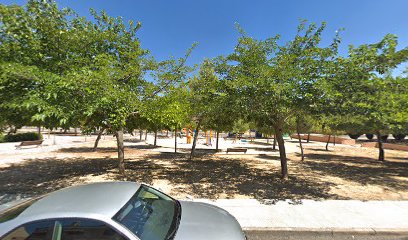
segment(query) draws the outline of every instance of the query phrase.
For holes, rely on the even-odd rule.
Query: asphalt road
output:
[[[408,240],[408,232],[403,233],[393,232],[383,232],[379,233],[369,232],[338,232],[324,231],[320,232],[316,231],[270,231],[263,230],[261,231],[257,230],[253,231],[247,230],[245,232],[249,240],[296,240],[300,239],[305,240],[325,240],[329,239],[338,240],[398,240]]]

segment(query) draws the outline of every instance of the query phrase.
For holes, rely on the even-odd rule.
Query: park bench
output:
[[[242,152],[246,153],[247,152],[247,148],[227,148],[227,149],[226,153],[228,154],[230,152]]]
[[[26,146],[37,146],[37,147],[41,145],[43,141],[44,140],[35,140],[33,141],[23,141],[18,145],[16,145],[16,149],[21,149],[21,147]]]

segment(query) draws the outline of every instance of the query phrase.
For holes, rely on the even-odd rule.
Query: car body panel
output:
[[[49,219],[54,220],[68,218],[93,219],[104,222],[131,240],[138,240],[140,239],[124,226],[112,219],[112,218],[129,200],[138,190],[141,185],[134,182],[103,182],[71,187],[56,191],[51,193],[34,203],[15,218],[6,222],[0,224],[0,237],[3,236],[21,225],[31,222]],[[181,219],[174,240],[188,240],[192,239],[197,240],[211,239],[224,240],[244,240],[245,238],[240,226],[236,219],[226,211],[215,206],[206,203],[179,201],[181,208]]]
[[[213,239],[222,240],[244,240],[245,237],[239,224],[235,218],[225,210],[213,205],[205,203],[186,201],[180,201],[182,213],[180,224],[174,240],[188,240],[186,239],[203,240]]]
[[[41,199],[25,210],[19,217],[26,217],[42,215],[49,213],[58,213],[62,215],[69,214],[73,212],[87,214],[98,214],[110,217],[113,217],[120,209],[135,193],[140,188],[140,184],[132,182],[103,182],[65,188],[52,193]]]
[[[129,199],[134,195],[141,185],[134,182],[101,182],[65,188],[51,193],[34,203],[24,211],[20,215],[13,219],[4,223],[0,223],[0,236],[1,236],[21,225],[30,222],[47,219],[76,218],[93,219],[102,221],[107,223],[122,231],[126,236],[135,236],[121,225],[111,219]],[[134,237],[130,239],[138,239]],[[127,232],[123,232],[125,229]]]

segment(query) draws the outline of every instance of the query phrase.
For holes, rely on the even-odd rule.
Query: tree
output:
[[[219,151],[219,133],[222,131],[232,130],[232,126],[237,117],[234,106],[234,100],[231,96],[232,92],[222,75],[223,62],[218,59],[206,59],[202,64],[198,76],[190,81],[190,100],[192,108],[192,118],[196,120],[200,120],[200,124],[206,129],[212,129],[216,131],[216,151]]]
[[[190,157],[190,161],[194,156],[195,149],[200,128],[203,124],[206,128],[210,127],[212,118],[215,113],[214,109],[218,107],[216,104],[217,100],[224,94],[220,86],[220,82],[215,72],[213,63],[209,60],[206,60],[201,64],[198,75],[191,78],[188,83],[189,91],[189,100],[191,107],[191,118],[196,127]]]
[[[41,77],[41,73],[36,67],[27,67],[18,63],[0,63],[0,121],[1,125],[9,127],[10,132],[14,132],[19,128],[26,125],[31,125],[33,122],[31,118],[35,113],[37,109],[30,107],[30,95],[37,90]]]
[[[24,8],[16,6],[1,6],[2,17],[1,22],[2,33],[0,50],[2,57],[2,62],[9,62],[36,67],[42,76],[50,76],[41,80],[39,86],[29,96],[32,108],[36,110],[31,120],[39,121],[52,120],[56,119],[59,125],[80,124],[87,129],[98,127],[108,127],[117,136],[119,165],[120,172],[124,174],[123,131],[127,118],[134,113],[143,92],[144,81],[143,76],[147,66],[145,58],[148,51],[141,49],[136,33],[140,27],[140,23],[135,24],[131,21],[127,24],[123,23],[122,19],[109,17],[105,12],[97,13],[91,9],[95,21],[91,22],[74,14],[73,11],[67,9],[59,10],[55,2],[49,1],[40,1],[30,0]]]
[[[68,17],[72,17],[72,11],[68,9],[59,10],[56,4],[51,1],[41,1],[29,0],[25,7],[14,5],[8,6],[0,4],[0,63],[3,67],[2,82],[5,91],[12,91],[13,95],[14,108],[10,103],[4,110],[5,115],[12,113],[7,119],[20,122],[16,125],[27,124],[41,124],[54,125],[55,121],[47,123],[38,118],[32,118],[38,111],[39,107],[32,96],[39,92],[44,92],[44,83],[48,80],[56,79],[65,71],[76,67],[70,54],[74,51],[79,51],[83,52],[88,51],[83,48],[80,43],[85,39],[71,36],[82,36],[78,31],[76,21],[68,21]],[[14,86],[6,85],[11,81],[15,82]],[[18,85],[23,88],[17,89]]]
[[[278,36],[272,37],[265,40],[256,40],[248,36],[240,29],[241,34],[234,52],[227,58],[231,63],[229,74],[239,100],[248,115],[256,119],[270,119],[276,134],[280,155],[282,179],[288,179],[288,173],[285,146],[283,135],[287,122],[297,111],[299,102],[306,101],[310,104],[315,100],[313,96],[316,82],[326,75],[325,62],[329,61],[336,53],[338,41],[338,35],[334,39],[333,44],[325,48],[319,46],[322,33],[325,27],[324,23],[320,26],[313,24],[308,25],[302,22],[294,39],[283,45],[277,45]]]
[[[376,133],[378,142],[379,152],[379,160],[384,162],[384,151],[381,138],[381,135],[390,133],[397,126],[402,126],[404,121],[400,116],[406,116],[406,108],[403,103],[406,96],[401,90],[403,83],[391,76],[391,72],[400,64],[408,59],[408,48],[397,50],[397,40],[396,36],[388,34],[380,42],[373,44],[366,44],[356,47],[350,46],[348,58],[338,58],[336,64],[336,75],[328,79],[326,97],[328,100],[326,105],[334,117],[340,120],[338,124],[341,129],[347,132],[352,132],[360,134],[364,132]]]

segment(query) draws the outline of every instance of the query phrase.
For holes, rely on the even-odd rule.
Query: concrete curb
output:
[[[325,233],[329,232],[334,233],[365,233],[380,234],[378,233],[385,234],[397,234],[395,233],[406,235],[408,236],[408,229],[390,229],[386,228],[382,229],[366,228],[348,228],[350,229],[343,228],[345,229],[339,228],[267,228],[249,227],[245,228],[244,226],[243,230],[246,231],[258,231],[279,232],[318,232]]]
[[[408,229],[399,230],[399,229],[328,229],[324,229],[296,228],[243,228],[244,231],[248,239],[249,240],[277,240],[286,239],[293,240],[297,239],[310,240],[324,240],[328,239],[337,240],[355,239],[364,240],[382,240],[386,239],[395,240],[408,240]]]

